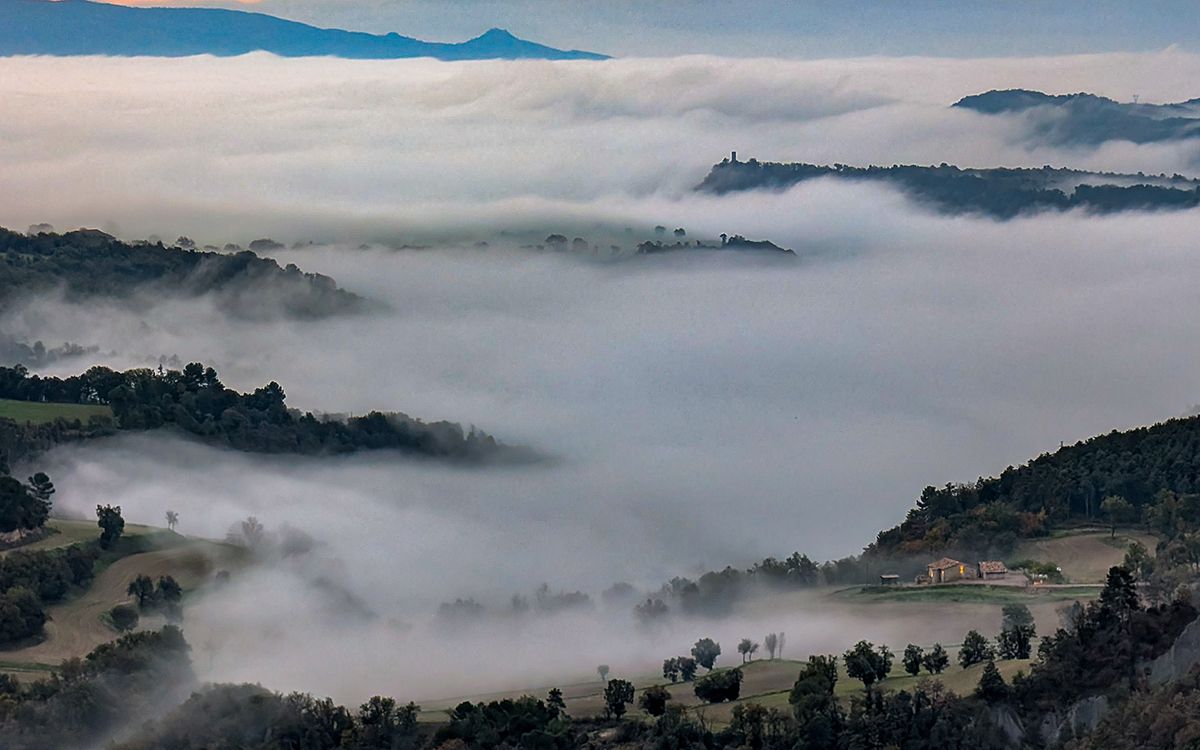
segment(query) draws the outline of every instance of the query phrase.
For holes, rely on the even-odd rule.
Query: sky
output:
[[[1153,50],[1178,45],[1193,50],[1200,23],[1194,4],[1183,0],[1153,0],[1139,4],[1112,0],[1015,1],[998,3],[909,0],[903,3],[826,0],[746,0],[734,3],[717,0],[683,0],[676,2],[541,0],[259,0],[252,2],[195,0],[173,3],[160,0],[127,0],[130,5],[190,5],[249,9],[317,25],[380,33],[394,32],[435,41],[462,41],[493,27],[504,27],[519,36],[563,48],[587,49],[622,56],[664,56],[686,54],[812,58],[872,55],[1005,56]]]

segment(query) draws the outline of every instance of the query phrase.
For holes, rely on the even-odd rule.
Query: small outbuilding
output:
[[[880,580],[880,585],[889,586],[894,585],[898,585],[900,578],[898,574],[882,574],[879,576]]]
[[[1008,571],[1006,565],[1000,561],[982,561],[978,563],[978,578],[985,580],[1002,580],[1006,578]]]

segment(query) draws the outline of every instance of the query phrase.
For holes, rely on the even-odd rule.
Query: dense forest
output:
[[[69,300],[103,298],[126,301],[136,298],[136,292],[191,296],[215,293],[223,310],[242,317],[258,318],[284,316],[315,318],[364,310],[365,300],[338,287],[330,277],[300,271],[294,264],[282,268],[274,261],[247,251],[224,253],[198,250],[187,238],[180,238],[177,246],[143,243],[128,244],[97,230],[80,230],[59,234],[44,232],[28,235],[0,228],[0,306],[11,303],[22,296],[61,289]]]
[[[842,164],[828,166],[804,163],[743,162],[727,158],[714,166],[696,190],[720,194],[749,189],[785,189],[808,180],[823,178],[877,182],[893,185],[940,212],[950,214],[981,214],[1002,220],[1040,211],[1081,209],[1098,213],[1132,210],[1183,209],[1200,206],[1200,181],[1174,176],[1123,175],[1051,168],[961,168],[952,165],[928,166],[905,165],[856,167]]]
[[[373,412],[357,417],[318,416],[287,408],[284,390],[274,381],[250,393],[240,393],[223,385],[214,369],[193,362],[181,370],[135,369],[121,373],[98,365],[80,375],[63,378],[32,375],[23,367],[0,367],[0,398],[39,403],[94,404],[111,406],[113,417],[92,416],[87,424],[60,419],[48,424],[31,425],[0,418],[0,458],[6,466],[59,442],[113,434],[116,430],[146,430],[172,428],[209,443],[248,452],[314,454],[340,454],[362,450],[388,449],[410,454],[460,461],[525,460],[532,458],[531,451],[501,444],[490,435],[449,422],[427,423],[400,413]]]
[[[1043,455],[1017,467],[1010,467],[999,475],[969,483],[926,488],[901,525],[881,532],[867,551],[871,554],[911,554],[945,550],[1009,549],[1018,538],[1048,534],[1053,524],[1083,520],[1154,525],[1163,514],[1171,514],[1179,522],[1200,523],[1200,416],[1192,416],[1125,431],[1113,431]]]

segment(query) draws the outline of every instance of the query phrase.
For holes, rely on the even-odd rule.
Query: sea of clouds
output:
[[[188,610],[205,678],[255,680],[358,700],[368,691],[420,697],[590,671],[598,660],[635,667],[687,649],[700,627],[684,623],[631,640],[628,611],[554,625],[499,626],[488,636],[449,638],[431,617],[439,602],[467,595],[496,608],[540,584],[595,593],[619,580],[650,591],[669,578],[800,550],[821,559],[852,554],[902,517],[924,485],[968,480],[1098,432],[1175,417],[1197,400],[1197,214],[1051,215],[1007,221],[935,216],[886,188],[815,182],[781,193],[705,196],[690,189],[731,148],[744,158],[822,162],[1056,166],[1188,174],[1198,151],[1189,143],[1068,150],[1038,146],[1024,117],[991,118],[947,107],[963,95],[1014,86],[1166,101],[1192,98],[1200,57],[1172,50],[1149,54],[989,60],[885,59],[798,61],[685,58],[588,63],[283,60],[261,55],[216,60],[0,59],[0,225],[104,226],[127,238],[186,235],[213,245],[262,237],[319,243],[276,254],[385,304],[370,314],[316,322],[234,320],[207,300],[162,299],[144,308],[36,297],[3,319],[4,332],[24,339],[99,345],[103,356],[55,366],[60,375],[94,364],[141,367],[164,355],[209,363],[240,390],[278,380],[298,408],[357,413],[376,408],[473,425],[554,456],[546,465],[465,469],[377,454],[323,460],[249,456],[144,435],[58,450],[47,458],[61,510],[86,515],[100,502],[120,504],[130,522],[159,523],[168,507],[180,512],[182,532],[218,538],[249,514],[276,531],[286,523],[318,541],[313,563],[268,565]],[[796,249],[797,258],[710,253],[611,259],[607,248],[650,237],[655,224],[686,228],[690,240],[733,231]],[[839,647],[839,634],[870,631],[869,616],[846,622],[798,601],[796,609],[722,627],[730,639],[786,623],[793,653]],[[379,617],[331,617],[313,586],[315,564]],[[601,250],[572,256],[521,248],[553,231],[586,238]]]

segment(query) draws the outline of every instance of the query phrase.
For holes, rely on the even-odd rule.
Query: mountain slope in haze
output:
[[[1003,219],[1045,211],[1082,209],[1094,213],[1112,213],[1117,211],[1183,209],[1200,207],[1200,181],[1182,176],[1101,173],[1061,168],[963,168],[946,164],[935,166],[905,165],[857,167],[843,164],[777,163],[727,158],[715,165],[696,189],[720,195],[741,190],[763,189],[784,190],[799,183],[820,178],[888,184],[940,213],[949,215],[974,214]]]
[[[78,230],[59,234],[43,232],[26,236],[0,227],[0,310],[34,295],[61,293],[68,300],[79,302],[101,299],[118,302],[136,308],[172,296],[193,297],[212,294],[222,310],[234,317],[248,319],[296,318],[313,319],[366,311],[370,306],[367,300],[339,287],[331,277],[304,272],[291,263],[282,268],[276,261],[245,251],[222,253],[145,243],[125,243],[97,230]]]
[[[1124,140],[1140,144],[1200,137],[1200,99],[1166,104],[1125,103],[1087,93],[1052,95],[1030,90],[1014,89],[992,91],[965,97],[952,106],[990,115],[1014,113],[1029,113],[1034,115],[1030,135],[1032,139],[1057,145],[1095,145],[1112,140]]]
[[[517,38],[503,29],[493,29],[469,41],[454,44],[428,42],[392,33],[381,35],[315,27],[263,14],[215,8],[137,8],[80,0],[0,0],[0,55],[90,55],[174,57],[205,54],[231,56],[263,51],[286,57],[329,56],[358,59],[388,59],[430,57],[445,60],[514,59],[587,60],[605,59],[605,55],[577,50],[561,50]]]

